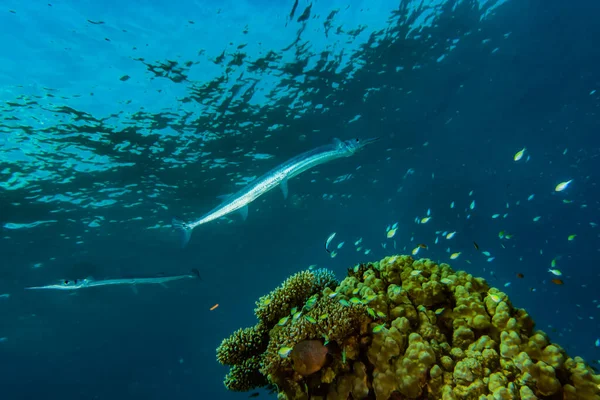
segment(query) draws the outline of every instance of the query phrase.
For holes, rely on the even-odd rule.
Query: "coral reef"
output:
[[[289,278],[278,288],[257,302],[256,315],[259,322],[253,327],[239,330],[223,341],[217,352],[217,359],[223,364],[232,365],[224,383],[230,390],[245,391],[266,385],[278,393],[278,399],[300,400],[477,399],[535,399],[600,400],[600,377],[579,357],[572,358],[558,345],[551,342],[545,333],[534,329],[534,322],[526,312],[513,306],[504,292],[489,287],[484,280],[427,259],[415,260],[409,256],[392,256],[378,262],[358,265],[348,271],[348,276],[338,285],[331,273],[323,270],[301,272]]]
[[[308,310],[316,304],[316,295],[325,290],[330,291],[337,286],[338,282],[332,272],[324,269],[319,269],[314,271],[302,271],[290,277],[279,287],[267,295],[260,298],[256,305],[255,313],[259,321],[255,326],[237,330],[230,337],[223,340],[217,351],[217,360],[222,364],[231,366],[230,372],[226,377],[224,383],[229,390],[236,391],[246,391],[269,384],[266,378],[267,374],[262,374],[260,370],[276,369],[267,360],[280,361],[275,348],[275,355],[268,351],[270,344],[275,342],[269,338],[285,325],[282,321],[290,321],[289,325],[302,330],[305,336],[311,330],[301,327],[306,318],[300,319],[298,314]],[[352,332],[342,329],[343,337]],[[321,305],[318,310],[326,310],[325,306]],[[323,321],[319,326],[326,326]],[[297,311],[299,306],[303,311]]]

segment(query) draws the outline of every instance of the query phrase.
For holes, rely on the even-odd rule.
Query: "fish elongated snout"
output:
[[[361,147],[364,147],[370,144],[377,142],[382,138],[378,137],[375,137],[373,138],[369,138],[361,140]]]
[[[373,143],[377,142],[382,138],[376,137],[372,138],[370,138],[357,140],[358,142],[356,147],[358,151],[359,150]]]

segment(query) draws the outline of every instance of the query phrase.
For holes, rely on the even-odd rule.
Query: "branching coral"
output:
[[[365,305],[349,303],[346,299],[336,297],[331,298],[327,295],[322,295],[312,309],[308,310],[304,307],[305,312],[296,318],[292,317],[284,326],[276,326],[271,332],[271,339],[264,355],[263,367],[261,371],[273,383],[284,388],[287,380],[298,380],[293,367],[290,357],[282,358],[280,354],[280,348],[292,348],[302,341],[309,339],[322,339],[329,344],[335,344],[345,354],[347,359],[353,359],[358,350],[354,349],[357,345],[353,339],[362,332],[366,332],[368,319]]]
[[[237,330],[229,337],[223,340],[217,351],[217,359],[221,364],[230,365],[231,369],[224,382],[227,388],[234,391],[245,391],[267,385],[266,375],[260,372],[260,368],[268,368],[269,362],[263,367],[269,345],[271,336],[277,332],[277,328],[281,328],[277,323],[295,308],[302,308],[310,298],[324,290],[334,289],[338,282],[332,272],[324,269],[313,271],[302,271],[290,277],[279,287],[267,295],[259,299],[255,313],[259,321],[255,326]],[[321,321],[321,330],[326,333],[332,333],[327,321]],[[341,335],[336,335],[344,338],[351,333],[347,330],[340,330]],[[311,331],[304,328],[306,337]],[[341,313],[338,318],[345,318],[346,314]],[[299,323],[290,324],[299,329]],[[296,321],[291,315],[286,319]],[[338,315],[332,311],[332,317]]]
[[[217,350],[217,359],[221,364],[230,365],[242,364],[246,360],[257,354],[257,349],[264,349],[268,342],[268,330],[260,323],[255,326],[243,329],[239,329],[228,338],[224,339]]]
[[[224,383],[227,388],[232,391],[248,391],[257,387],[266,386],[268,383],[264,376],[259,372],[260,362],[260,357],[256,356],[253,356],[236,365],[233,365],[230,371],[225,378]]]
[[[282,285],[267,295],[260,298],[256,305],[255,313],[259,320],[266,326],[272,326],[281,318],[290,313],[291,309],[299,304],[303,304],[312,294],[317,293],[327,287],[334,288],[338,283],[333,273],[324,269],[320,269],[315,271],[303,271],[296,274],[287,279]]]
[[[255,386],[269,385],[278,391],[278,399],[334,400],[386,399],[476,399],[480,400],[561,398],[571,400],[600,400],[600,379],[580,357],[571,358],[541,331],[535,331],[533,321],[525,311],[514,307],[505,293],[489,287],[485,281],[462,271],[455,272],[446,264],[437,265],[430,260],[414,260],[409,256],[392,256],[375,263],[362,264],[350,269],[346,278],[336,287],[331,273],[305,271],[293,276],[271,294],[260,299],[256,311],[259,322],[255,327],[239,330],[223,342],[217,353],[219,361],[233,366],[224,383],[232,390],[248,390]]]

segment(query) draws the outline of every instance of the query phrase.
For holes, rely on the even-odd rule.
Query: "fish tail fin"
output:
[[[192,275],[193,275],[200,280],[202,280],[202,279],[198,270],[199,269],[193,268],[191,270]]]
[[[189,241],[193,230],[189,225],[180,218],[174,217],[172,220],[172,226],[180,233],[181,241],[181,247],[184,248]]]

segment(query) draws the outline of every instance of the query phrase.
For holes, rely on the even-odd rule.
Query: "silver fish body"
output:
[[[244,219],[248,216],[247,206],[259,197],[276,187],[280,186],[286,199],[288,191],[287,181],[292,178],[314,167],[339,158],[350,157],[365,146],[380,139],[377,138],[371,139],[355,139],[344,141],[335,138],[332,144],[319,147],[299,155],[279,165],[253,181],[237,192],[223,198],[223,202],[196,221],[186,222],[178,218],[173,219],[172,224],[181,234],[183,247],[187,244],[194,228],[229,214],[235,211],[240,211]]]
[[[112,279],[96,280],[92,278],[79,279],[75,280],[64,280],[59,283],[42,286],[30,287],[24,288],[27,290],[76,290],[95,287],[119,285],[129,285],[131,286],[147,284],[159,284],[163,285],[169,282],[187,279],[200,279],[199,272],[194,268],[190,274],[140,278],[116,278]]]

